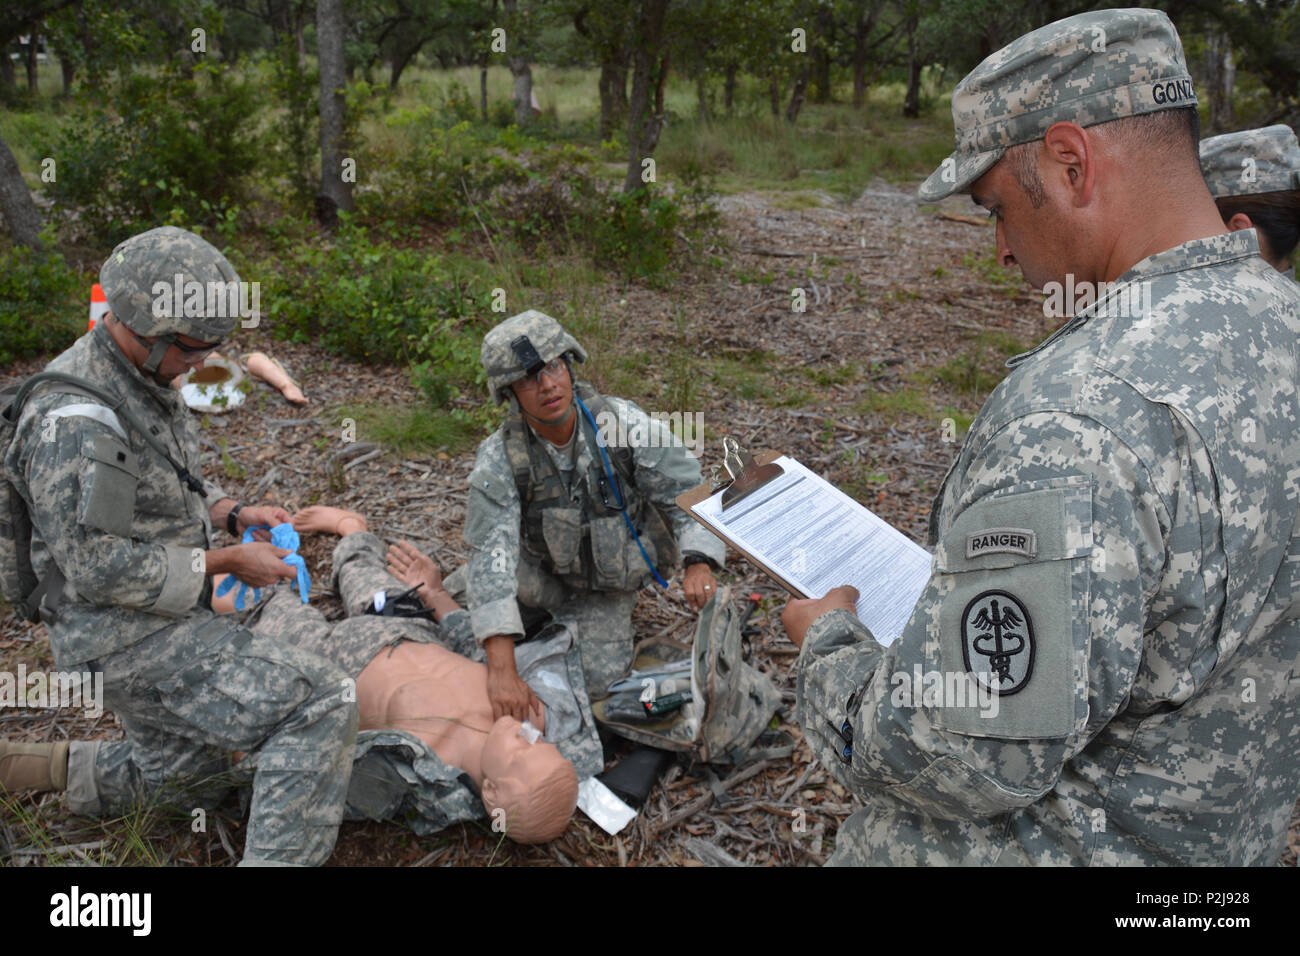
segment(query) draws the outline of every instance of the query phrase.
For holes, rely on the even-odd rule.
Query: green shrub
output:
[[[40,146],[43,153],[57,160],[57,179],[45,189],[61,211],[76,214],[86,234],[108,247],[135,231],[164,224],[209,224],[223,218],[249,194],[254,173],[261,167],[264,144],[259,130],[263,98],[257,86],[215,66],[200,65],[193,72],[177,69],[127,77],[111,98],[114,114],[85,100]]]
[[[24,247],[0,249],[0,365],[45,352],[59,352],[71,344],[84,329],[85,305],[81,295],[88,296],[89,286],[82,287],[81,277],[56,253],[45,258]]]
[[[428,333],[446,320],[464,318],[471,306],[472,281],[449,268],[440,257],[415,249],[400,248],[371,238],[364,229],[345,218],[337,234],[323,245],[288,237],[280,247],[278,264],[264,275],[262,295],[263,310],[273,334],[298,341],[315,341],[333,353],[372,362],[405,362],[425,358],[424,350],[437,340]]]
[[[592,224],[593,250],[599,264],[613,264],[627,276],[647,278],[659,275],[668,264],[676,244],[675,234],[681,217],[678,205],[666,196],[652,194],[648,188],[640,188],[628,194],[617,193],[609,196],[607,216],[595,218]]]

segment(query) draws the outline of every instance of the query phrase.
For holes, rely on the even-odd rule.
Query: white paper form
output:
[[[722,491],[695,505],[692,510],[718,533],[778,573],[807,597],[820,597],[834,587],[849,584],[859,589],[858,616],[880,643],[887,646],[900,635],[931,573],[931,555],[868,509],[793,459],[782,455],[776,462],[784,473],[723,511]]]

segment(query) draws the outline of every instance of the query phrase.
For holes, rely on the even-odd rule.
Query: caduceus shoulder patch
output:
[[[985,687],[1003,696],[1015,694],[1028,684],[1033,672],[1035,644],[1032,621],[1024,603],[1008,591],[995,589],[982,592],[966,605],[961,620],[962,651],[966,668]]]

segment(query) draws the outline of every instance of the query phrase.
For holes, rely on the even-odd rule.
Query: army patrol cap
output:
[[[1216,199],[1273,192],[1300,190],[1300,144],[1294,131],[1288,126],[1279,124],[1268,127],[1224,134],[1203,140],[1200,145],[1201,167],[1212,196]]]
[[[1177,32],[1168,17],[1161,11],[1136,8],[1095,11],[1063,19],[1027,34],[985,59],[958,84],[952,96],[956,151],[919,187],[918,200],[933,201],[965,191],[1000,160],[1008,147],[1039,140],[1056,122],[1069,121],[1084,127],[1153,112],[1196,105],[1197,101]]]
[[[566,354],[581,362],[588,360],[587,352],[555,319],[537,310],[528,310],[503,321],[486,334],[481,349],[481,360],[487,374],[490,394],[496,402],[508,400],[510,393],[510,384],[536,372],[539,368]]]
[[[231,309],[229,296],[207,296],[208,283],[221,283],[225,289],[234,289],[239,277],[227,259],[216,248],[196,234],[170,225],[136,235],[118,244],[100,270],[100,282],[112,314],[135,333],[142,336],[185,335],[207,342],[222,340],[232,332],[239,318],[237,308]],[[194,308],[201,300],[187,295],[187,284],[198,283],[205,291],[201,308]]]

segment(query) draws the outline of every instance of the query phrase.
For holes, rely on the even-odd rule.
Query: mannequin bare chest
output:
[[[410,733],[425,742],[443,762],[467,772],[477,783],[481,783],[481,753],[494,721],[486,684],[486,668],[437,645],[403,642],[393,649],[385,648],[368,663],[356,681],[361,729],[396,728]]]

